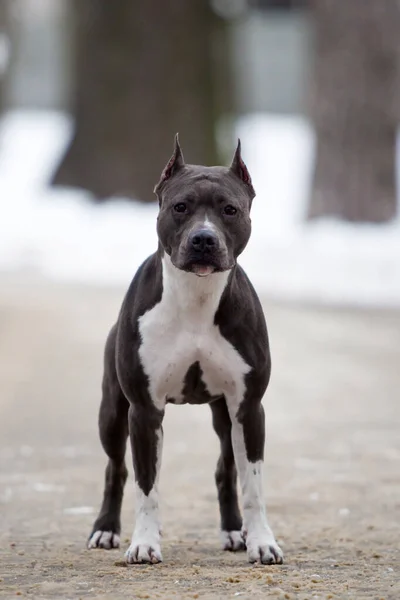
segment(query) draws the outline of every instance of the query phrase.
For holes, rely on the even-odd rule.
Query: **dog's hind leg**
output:
[[[105,451],[109,458],[105,473],[105,485],[102,505],[98,517],[95,522],[88,543],[88,548],[103,548],[108,549],[120,547],[120,515],[124,488],[127,477],[127,469],[125,463],[125,455],[128,432],[128,414],[129,404],[122,391],[119,384],[115,367],[115,328],[112,328],[106,344],[102,393],[102,398],[99,415],[99,430],[101,442]]]
[[[245,549],[245,543],[241,532],[242,522],[238,503],[237,486],[237,475],[231,437],[231,433],[232,425],[225,399],[221,398],[212,402],[210,405],[212,413],[213,426],[220,440],[221,452],[217,465],[215,477],[218,493],[221,523],[221,535],[222,548],[225,550],[236,551]]]

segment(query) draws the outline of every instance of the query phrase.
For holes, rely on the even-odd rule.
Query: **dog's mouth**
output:
[[[206,277],[215,273],[220,273],[231,270],[235,263],[230,264],[223,262],[215,262],[198,260],[194,260],[187,264],[182,268],[187,272],[192,273],[199,277]]]
[[[215,266],[211,265],[203,264],[194,264],[192,265],[191,266],[191,272],[200,277],[204,277],[209,275],[213,273],[216,269]]]
[[[191,253],[182,258],[178,256],[176,260],[172,259],[175,266],[181,270],[191,273],[199,277],[206,277],[215,273],[222,272],[230,269],[231,265],[228,262],[227,257],[223,257],[215,255],[207,254],[206,255],[198,253]]]
[[[206,277],[214,273],[223,271],[222,265],[220,265],[218,261],[215,261],[210,258],[206,259],[202,257],[191,257],[191,259],[186,261],[182,264],[176,264],[177,267],[189,273],[191,273],[199,277]]]

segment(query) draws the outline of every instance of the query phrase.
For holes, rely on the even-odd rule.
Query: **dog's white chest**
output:
[[[219,273],[203,278],[177,270],[167,257],[163,261],[163,292],[161,301],[139,319],[139,328],[141,339],[139,354],[145,372],[149,379],[150,394],[158,407],[162,408],[169,398],[181,403],[184,399],[185,378],[190,367],[196,363],[200,366],[202,382],[211,396],[223,394],[242,398],[244,391],[244,376],[249,371],[249,367],[236,350],[221,334],[218,327],[214,323],[214,317],[229,275],[228,273]]]

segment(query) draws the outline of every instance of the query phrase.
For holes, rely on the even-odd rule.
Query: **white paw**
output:
[[[255,532],[254,534],[250,534],[246,536],[246,540],[247,554],[249,562],[253,563],[257,562],[261,564],[283,564],[283,553],[273,536],[272,536],[267,533],[259,533]]]
[[[160,544],[158,539],[154,537],[154,539],[148,538],[141,538],[134,535],[131,544],[125,554],[126,560],[128,564],[141,563],[157,563],[162,562],[162,557]]]
[[[98,548],[109,549],[120,548],[120,537],[115,533],[111,531],[104,531],[98,530],[93,533],[88,542],[87,546],[89,549]]]
[[[244,550],[246,547],[244,538],[241,531],[235,530],[231,531],[220,531],[220,537],[223,550],[230,551],[237,551]]]

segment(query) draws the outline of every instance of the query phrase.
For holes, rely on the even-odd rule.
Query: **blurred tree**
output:
[[[8,7],[7,0],[0,0],[0,114],[4,107],[4,96],[5,74],[7,66],[7,54],[8,50],[7,48],[8,44],[6,36],[7,36],[7,15]]]
[[[396,215],[395,148],[400,105],[400,2],[389,0],[350,0],[340,3],[340,10],[336,0],[313,0],[312,4],[314,13],[316,32],[315,82],[311,107],[311,113],[317,132],[317,153],[313,192],[308,217],[335,216],[351,221],[384,222]]]
[[[54,178],[54,183],[88,189],[98,201],[118,194],[147,201],[154,199],[153,188],[158,179],[162,169],[172,152],[174,133],[179,131],[184,153],[190,161],[214,165],[217,160],[215,138],[216,109],[213,90],[213,34],[217,19],[205,0],[171,0],[165,3],[154,0],[121,0],[114,2],[107,0],[74,0],[72,4],[76,23],[76,86],[73,105],[76,129],[71,144]]]
[[[275,9],[290,10],[295,9],[302,8],[308,4],[310,0],[247,0],[250,6],[262,9]]]

